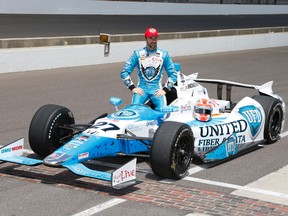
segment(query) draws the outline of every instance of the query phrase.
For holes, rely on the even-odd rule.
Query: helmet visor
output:
[[[202,114],[206,114],[211,115],[212,111],[213,110],[201,108],[195,108],[195,113]]]

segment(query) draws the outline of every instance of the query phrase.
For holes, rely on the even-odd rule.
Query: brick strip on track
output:
[[[8,163],[2,163],[0,166],[0,178],[10,177],[25,181],[28,181],[36,183],[45,183],[54,184],[58,187],[67,188],[77,190],[81,190],[107,196],[112,196],[132,201],[145,203],[170,208],[175,208],[197,213],[213,215],[288,215],[288,205],[282,205],[239,196],[212,191],[199,189],[192,187],[190,188],[177,185],[162,183],[156,180],[145,179],[143,183],[119,191],[111,188],[110,183],[94,179],[74,175],[74,174],[64,168],[53,168],[42,165],[35,167],[30,167]]]

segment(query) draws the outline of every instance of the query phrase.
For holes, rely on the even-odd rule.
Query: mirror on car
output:
[[[110,101],[110,104],[114,105],[117,111],[118,111],[118,106],[122,103],[122,99],[120,98],[115,97],[111,97],[109,101]]]

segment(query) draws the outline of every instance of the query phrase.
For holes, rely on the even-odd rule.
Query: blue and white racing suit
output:
[[[177,73],[175,69],[174,65],[167,51],[163,51],[158,48],[152,51],[150,51],[145,47],[141,49],[134,51],[132,55],[129,59],[125,64],[122,70],[121,74],[121,78],[126,86],[132,91],[135,87],[135,86],[130,76],[137,65],[138,73],[138,87],[143,89],[143,95],[134,94],[132,98],[132,104],[144,104],[150,99],[157,109],[166,105],[166,100],[165,96],[157,97],[154,96],[157,90],[162,88],[161,83],[162,78],[163,74],[163,67],[168,75],[168,80],[163,90],[167,93],[174,85],[177,80]]]

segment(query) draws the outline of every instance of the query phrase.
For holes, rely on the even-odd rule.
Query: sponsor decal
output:
[[[66,144],[62,147],[62,151],[64,152],[68,151],[72,149],[74,149],[81,145],[82,143],[83,145],[82,141],[80,144],[73,143],[73,141],[69,142],[71,143]]]
[[[12,151],[15,151],[20,150],[24,147],[21,145],[13,147],[12,146]]]
[[[187,89],[193,88],[198,86],[199,85],[195,82],[196,83],[191,83],[187,85]]]
[[[112,185],[113,187],[124,182],[130,181],[136,179],[136,159],[133,159],[133,160],[129,162],[123,166],[116,170],[112,173]]]
[[[62,154],[54,153],[50,155],[49,154],[49,158],[58,159],[61,155],[62,157]]]
[[[181,104],[180,111],[182,113],[187,111],[191,111],[192,109],[191,102],[186,103],[188,104],[182,105]]]
[[[117,119],[109,119],[113,122],[121,122]]]
[[[65,154],[67,153],[59,152],[58,153],[54,153],[48,156],[44,159],[45,163],[58,164],[59,164],[69,159],[72,156]]]
[[[263,116],[261,111],[259,108],[252,105],[248,105],[250,106],[241,107],[239,110],[239,114],[240,114],[245,118],[249,125],[251,135],[251,139],[254,140],[259,134],[262,124],[263,120]]]
[[[146,125],[147,127],[151,126],[158,125],[158,121],[156,120],[152,120],[154,121],[147,121]]]
[[[142,64],[141,66],[141,70],[142,74],[145,79],[145,80],[150,81],[151,81],[157,77],[160,71],[160,66],[157,67],[157,68],[150,66],[151,67],[147,67],[145,68]]]
[[[66,146],[67,145],[71,145],[72,148],[76,148],[81,145],[83,144],[83,142],[75,139],[68,142],[70,143],[65,145]]]
[[[226,153],[227,157],[231,156],[237,153],[237,144],[236,139],[232,136],[231,136],[227,139],[226,143],[225,148],[226,146]]]
[[[78,154],[78,160],[80,160],[85,159],[89,157],[89,152],[85,152],[85,153]]]
[[[84,133],[90,135],[94,135],[99,133],[98,129],[96,128],[90,128],[86,130],[82,133]]]
[[[115,181],[122,182],[126,180],[127,179],[133,178],[132,179],[136,176],[136,170],[134,169],[130,170],[124,169],[126,170],[121,170],[119,175],[114,177]]]
[[[231,138],[232,140],[233,138],[233,142],[235,142],[235,145],[239,146],[239,147],[246,143],[246,139],[245,135],[241,134],[234,134],[233,137],[231,136],[227,138],[220,138],[204,139],[200,139],[198,143],[198,152],[205,152],[213,148],[218,146],[227,141],[228,143],[232,142]]]
[[[17,145],[19,146],[14,146],[10,148],[5,148],[1,150],[1,153],[6,153],[16,151],[23,149],[23,146],[21,145]]]
[[[234,121],[226,123],[215,125],[211,125],[201,126],[199,127],[200,131],[200,137],[204,138],[207,137],[212,137],[228,135],[232,134],[245,132],[245,131],[247,128],[247,123],[245,120],[241,119],[241,120]]]
[[[139,125],[129,124],[127,127],[128,130],[133,131],[138,131],[142,130],[142,129],[141,125]]]
[[[218,146],[214,148],[201,155],[204,156],[204,161],[211,161],[220,160],[229,157],[238,153],[238,151],[241,147],[241,143],[237,143],[239,142],[239,135],[238,138],[236,134],[233,134],[228,137],[222,140],[224,141]],[[240,138],[240,142],[244,142],[241,140]],[[244,137],[245,140],[245,136],[241,136]]]
[[[163,121],[164,120],[170,117],[171,113],[172,112],[170,112],[166,113],[163,117]]]
[[[132,118],[137,117],[139,115],[136,111],[128,109],[124,110],[121,110],[113,114],[115,117],[119,117]]]
[[[7,153],[12,151],[11,148],[6,148],[8,149],[3,149],[2,148],[1,153]]]
[[[80,136],[75,139],[79,141],[81,142],[84,142],[88,140],[89,138],[89,136],[82,135],[84,136]]]

